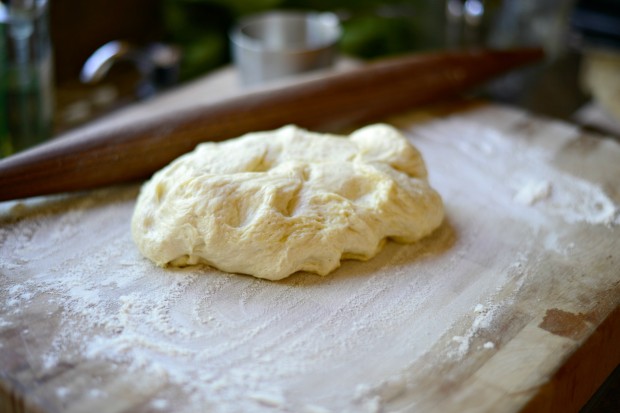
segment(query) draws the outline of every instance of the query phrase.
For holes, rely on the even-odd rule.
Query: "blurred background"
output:
[[[338,48],[344,58],[364,61],[411,52],[485,46],[502,47],[541,45],[547,52],[548,58],[544,65],[494,83],[485,92],[494,99],[516,104],[546,115],[568,119],[589,99],[590,88],[584,87],[583,66],[591,51],[603,50],[607,59],[610,49],[613,62],[620,38],[620,0],[614,0],[356,0],[89,0],[14,0],[0,2],[6,8],[16,4],[40,4],[47,8],[45,17],[49,23],[41,28],[49,38],[50,58],[45,71],[50,73],[53,92],[50,97],[51,126],[42,134],[55,135],[140,99],[147,99],[171,87],[194,80],[230,63],[231,59],[228,34],[235,23],[245,16],[275,9],[294,10],[333,11],[340,19],[344,31]],[[10,34],[0,35],[0,58],[11,52]],[[1,45],[7,39],[4,53]],[[9,104],[0,100],[0,106]],[[3,12],[0,7],[0,23]]]
[[[227,63],[230,58],[227,35],[233,24],[244,16],[274,9],[334,11],[341,17],[344,31],[340,47],[344,54],[366,59],[404,53],[410,51],[483,44],[506,46],[514,44],[539,44],[543,42],[550,47],[560,47],[564,28],[573,2],[569,0],[542,1],[524,0],[458,1],[404,0],[398,1],[362,0],[93,0],[86,2],[76,0],[51,0],[51,28],[56,57],[57,81],[64,82],[76,79],[84,62],[98,47],[111,40],[122,39],[138,44],[159,41],[179,45],[182,49],[181,80],[186,80]]]

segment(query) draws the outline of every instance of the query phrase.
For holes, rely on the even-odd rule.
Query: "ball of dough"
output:
[[[325,275],[339,267],[341,259],[369,259],[378,253],[387,238],[402,242],[413,242],[431,233],[443,221],[443,206],[440,196],[428,185],[426,168],[419,152],[393,127],[379,123],[356,131],[347,137],[314,133],[290,125],[274,131],[253,133],[219,143],[204,143],[158,172],[142,187],[132,219],[132,235],[141,252],[159,266],[181,266],[204,263],[227,272],[249,274],[260,278],[278,280],[298,271],[307,271]]]

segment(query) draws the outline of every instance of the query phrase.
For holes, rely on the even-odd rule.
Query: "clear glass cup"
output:
[[[52,51],[48,25],[48,0],[15,0],[0,3],[0,156],[6,156],[43,142],[51,136],[53,108]]]

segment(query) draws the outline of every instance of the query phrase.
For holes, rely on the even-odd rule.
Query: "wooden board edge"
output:
[[[582,345],[569,358],[566,362],[553,376],[523,408],[520,413],[551,412],[578,412],[594,394],[607,378],[620,363],[620,305],[615,308]]]
[[[33,403],[13,386],[4,374],[0,374],[0,412],[7,413],[44,413],[39,406]]]

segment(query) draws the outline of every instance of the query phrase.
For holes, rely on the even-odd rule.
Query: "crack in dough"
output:
[[[143,185],[132,218],[132,234],[139,251],[158,265],[184,266],[204,263],[230,273],[241,273],[272,280],[282,279],[300,270],[325,275],[339,267],[341,259],[350,258],[366,260],[376,255],[388,238],[400,242],[414,242],[429,234],[441,224],[444,215],[441,197],[428,185],[426,168],[420,153],[393,126],[377,124],[359,129],[347,137],[310,132],[291,125],[273,131],[252,133],[225,142],[200,144],[194,151],[182,156],[157,173]]]

